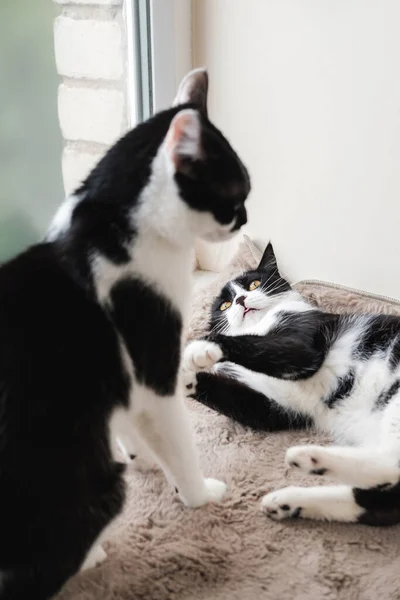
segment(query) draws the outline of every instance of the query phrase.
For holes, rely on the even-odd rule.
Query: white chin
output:
[[[257,309],[246,314],[242,321],[242,326],[245,327],[250,325],[254,325],[256,324],[262,319],[263,315],[261,310]]]
[[[201,235],[201,238],[207,241],[212,242],[220,242],[227,241],[233,238],[238,232],[238,231],[233,232],[229,231],[213,231],[215,232],[211,232]]]

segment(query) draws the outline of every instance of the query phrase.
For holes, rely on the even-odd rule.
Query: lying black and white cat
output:
[[[250,189],[247,171],[227,141],[207,118],[206,103],[208,80],[205,70],[190,72],[181,85],[173,108],[160,113],[131,131],[108,152],[75,195],[61,206],[45,240],[0,268],[0,598],[6,600],[43,600],[49,598],[77,571],[95,565],[106,557],[101,545],[108,526],[123,508],[125,493],[122,464],[117,455],[117,437],[130,457],[143,448],[158,462],[186,505],[195,506],[222,499],[226,488],[223,482],[203,477],[184,405],[179,369],[183,333],[190,301],[195,237],[218,241],[230,238],[246,221],[245,201]]]
[[[257,269],[246,273],[226,285],[212,307],[211,334],[204,340],[191,342],[185,350],[184,363],[187,393],[217,411],[255,429],[269,431],[315,426],[318,430],[331,434],[338,445],[329,447],[310,445],[289,448],[286,457],[287,466],[311,474],[331,477],[345,484],[340,486],[289,487],[267,494],[262,501],[262,508],[268,516],[278,520],[293,517],[358,522],[373,525],[388,525],[400,522],[400,317],[378,315],[354,315],[342,316],[322,312],[306,302],[279,273],[272,246],[268,245]]]

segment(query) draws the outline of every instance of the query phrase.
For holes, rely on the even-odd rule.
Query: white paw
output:
[[[328,464],[326,464],[327,453],[324,447],[313,445],[307,445],[303,446],[297,446],[289,448],[286,453],[285,462],[288,467],[295,468],[309,474],[320,475],[329,475],[329,469]]]
[[[205,485],[207,492],[207,498],[206,502],[220,502],[226,494],[227,490],[227,485],[222,481],[211,478],[205,478]]]
[[[211,502],[215,503],[221,501],[225,495],[227,490],[226,484],[221,481],[214,479],[210,478],[206,478],[204,481],[204,487],[201,493],[197,494],[193,497],[189,499],[185,498],[181,496],[183,503],[187,506],[192,508],[196,508],[202,506]]]
[[[209,369],[216,363],[222,359],[223,355],[221,348],[217,344],[203,340],[198,340],[190,343],[185,349],[183,357],[183,367],[184,371],[192,371],[196,372]]]
[[[301,500],[299,490],[302,489],[293,486],[281,489],[270,493],[264,496],[261,502],[261,510],[266,513],[267,516],[278,521],[290,518],[296,518],[300,516],[302,509],[300,503]]]
[[[102,563],[108,557],[101,545],[97,545],[92,548],[89,552],[80,570],[83,571],[93,568]]]

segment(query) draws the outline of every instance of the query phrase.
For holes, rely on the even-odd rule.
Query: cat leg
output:
[[[269,397],[274,400],[277,411],[279,406],[287,410],[291,421],[296,420],[295,415],[303,422],[312,425],[311,415],[315,412],[315,407],[320,401],[320,396],[307,386],[307,382],[292,381],[269,376],[262,373],[253,371],[241,365],[228,361],[219,361],[220,353],[219,347],[212,342],[200,340],[189,344],[184,351],[182,366],[182,377],[185,396],[194,397],[203,400],[204,394],[204,384],[207,380],[207,372],[227,379],[234,380],[239,384],[264,396],[268,401]],[[233,414],[228,416],[236,418]],[[211,406],[217,410],[219,408]]]
[[[305,518],[317,520],[348,522],[357,522],[364,510],[355,500],[351,486],[337,486],[299,487],[293,486],[274,491],[263,497],[261,504],[261,509],[269,517],[275,520],[282,520],[290,518]]]
[[[125,463],[131,465],[136,469],[142,471],[150,470],[155,468],[155,463],[151,453],[144,442],[140,437],[135,429],[128,412],[124,409],[118,409],[113,415],[110,421],[110,433],[113,459],[120,463],[121,454]]]
[[[386,487],[396,485],[400,477],[400,468],[396,458],[376,447],[351,447],[307,445],[288,448],[285,460],[287,466],[314,475],[324,475],[356,487],[367,488],[382,486]]]
[[[189,391],[191,396],[206,406],[234,420],[247,427],[262,431],[276,431],[292,429],[303,429],[312,425],[312,420],[289,409],[282,410],[278,403],[259,392],[233,378],[221,375],[219,370],[215,373],[200,372],[194,375],[195,379]],[[221,366],[229,364],[221,363]]]
[[[132,418],[139,433],[164,471],[167,478],[177,489],[182,501],[188,506],[197,507],[211,501],[220,501],[226,492],[226,485],[220,481],[213,479],[204,479],[200,467],[198,454],[189,417],[181,395],[169,396],[159,396],[148,388],[136,386],[132,405]]]
[[[118,445],[126,463],[136,470],[141,471],[146,471],[156,469],[157,465],[148,449],[137,433],[135,431],[135,434],[128,438],[123,436],[118,437],[117,440]]]
[[[286,462],[288,466],[296,468],[310,474],[325,475],[361,489],[378,488],[390,488],[400,483],[400,397],[394,397],[385,409],[381,419],[380,432],[377,436],[377,445],[373,447],[339,447],[335,446],[325,447],[313,445],[293,447],[288,450],[286,456]]]

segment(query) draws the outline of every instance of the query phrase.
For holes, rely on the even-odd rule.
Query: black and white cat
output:
[[[43,600],[51,597],[76,571],[93,566],[106,557],[101,545],[108,526],[124,506],[123,464],[118,459],[116,439],[133,459],[142,449],[158,462],[186,505],[194,507],[223,498],[225,483],[203,477],[184,405],[179,369],[183,334],[190,302],[195,237],[213,240],[229,239],[246,221],[245,201],[251,185],[245,168],[225,138],[207,119],[206,104],[208,81],[205,70],[196,70],[183,79],[173,108],[160,113],[127,134],[103,158],[78,191],[61,206],[44,241],[0,267],[0,596],[1,600]]]
[[[327,447],[308,445],[289,448],[286,457],[287,466],[310,474],[332,477],[345,485],[310,487],[289,487],[267,494],[262,501],[262,508],[268,516],[279,520],[292,517],[357,522],[373,525],[388,525],[400,522],[400,317],[378,315],[340,315],[324,313],[306,302],[279,273],[272,246],[268,245],[257,269],[246,273],[226,285],[214,303],[211,318],[211,334],[204,340],[194,341],[187,346],[183,360],[188,393],[209,407],[255,429],[269,431],[315,426],[318,430],[331,434],[338,445]]]

